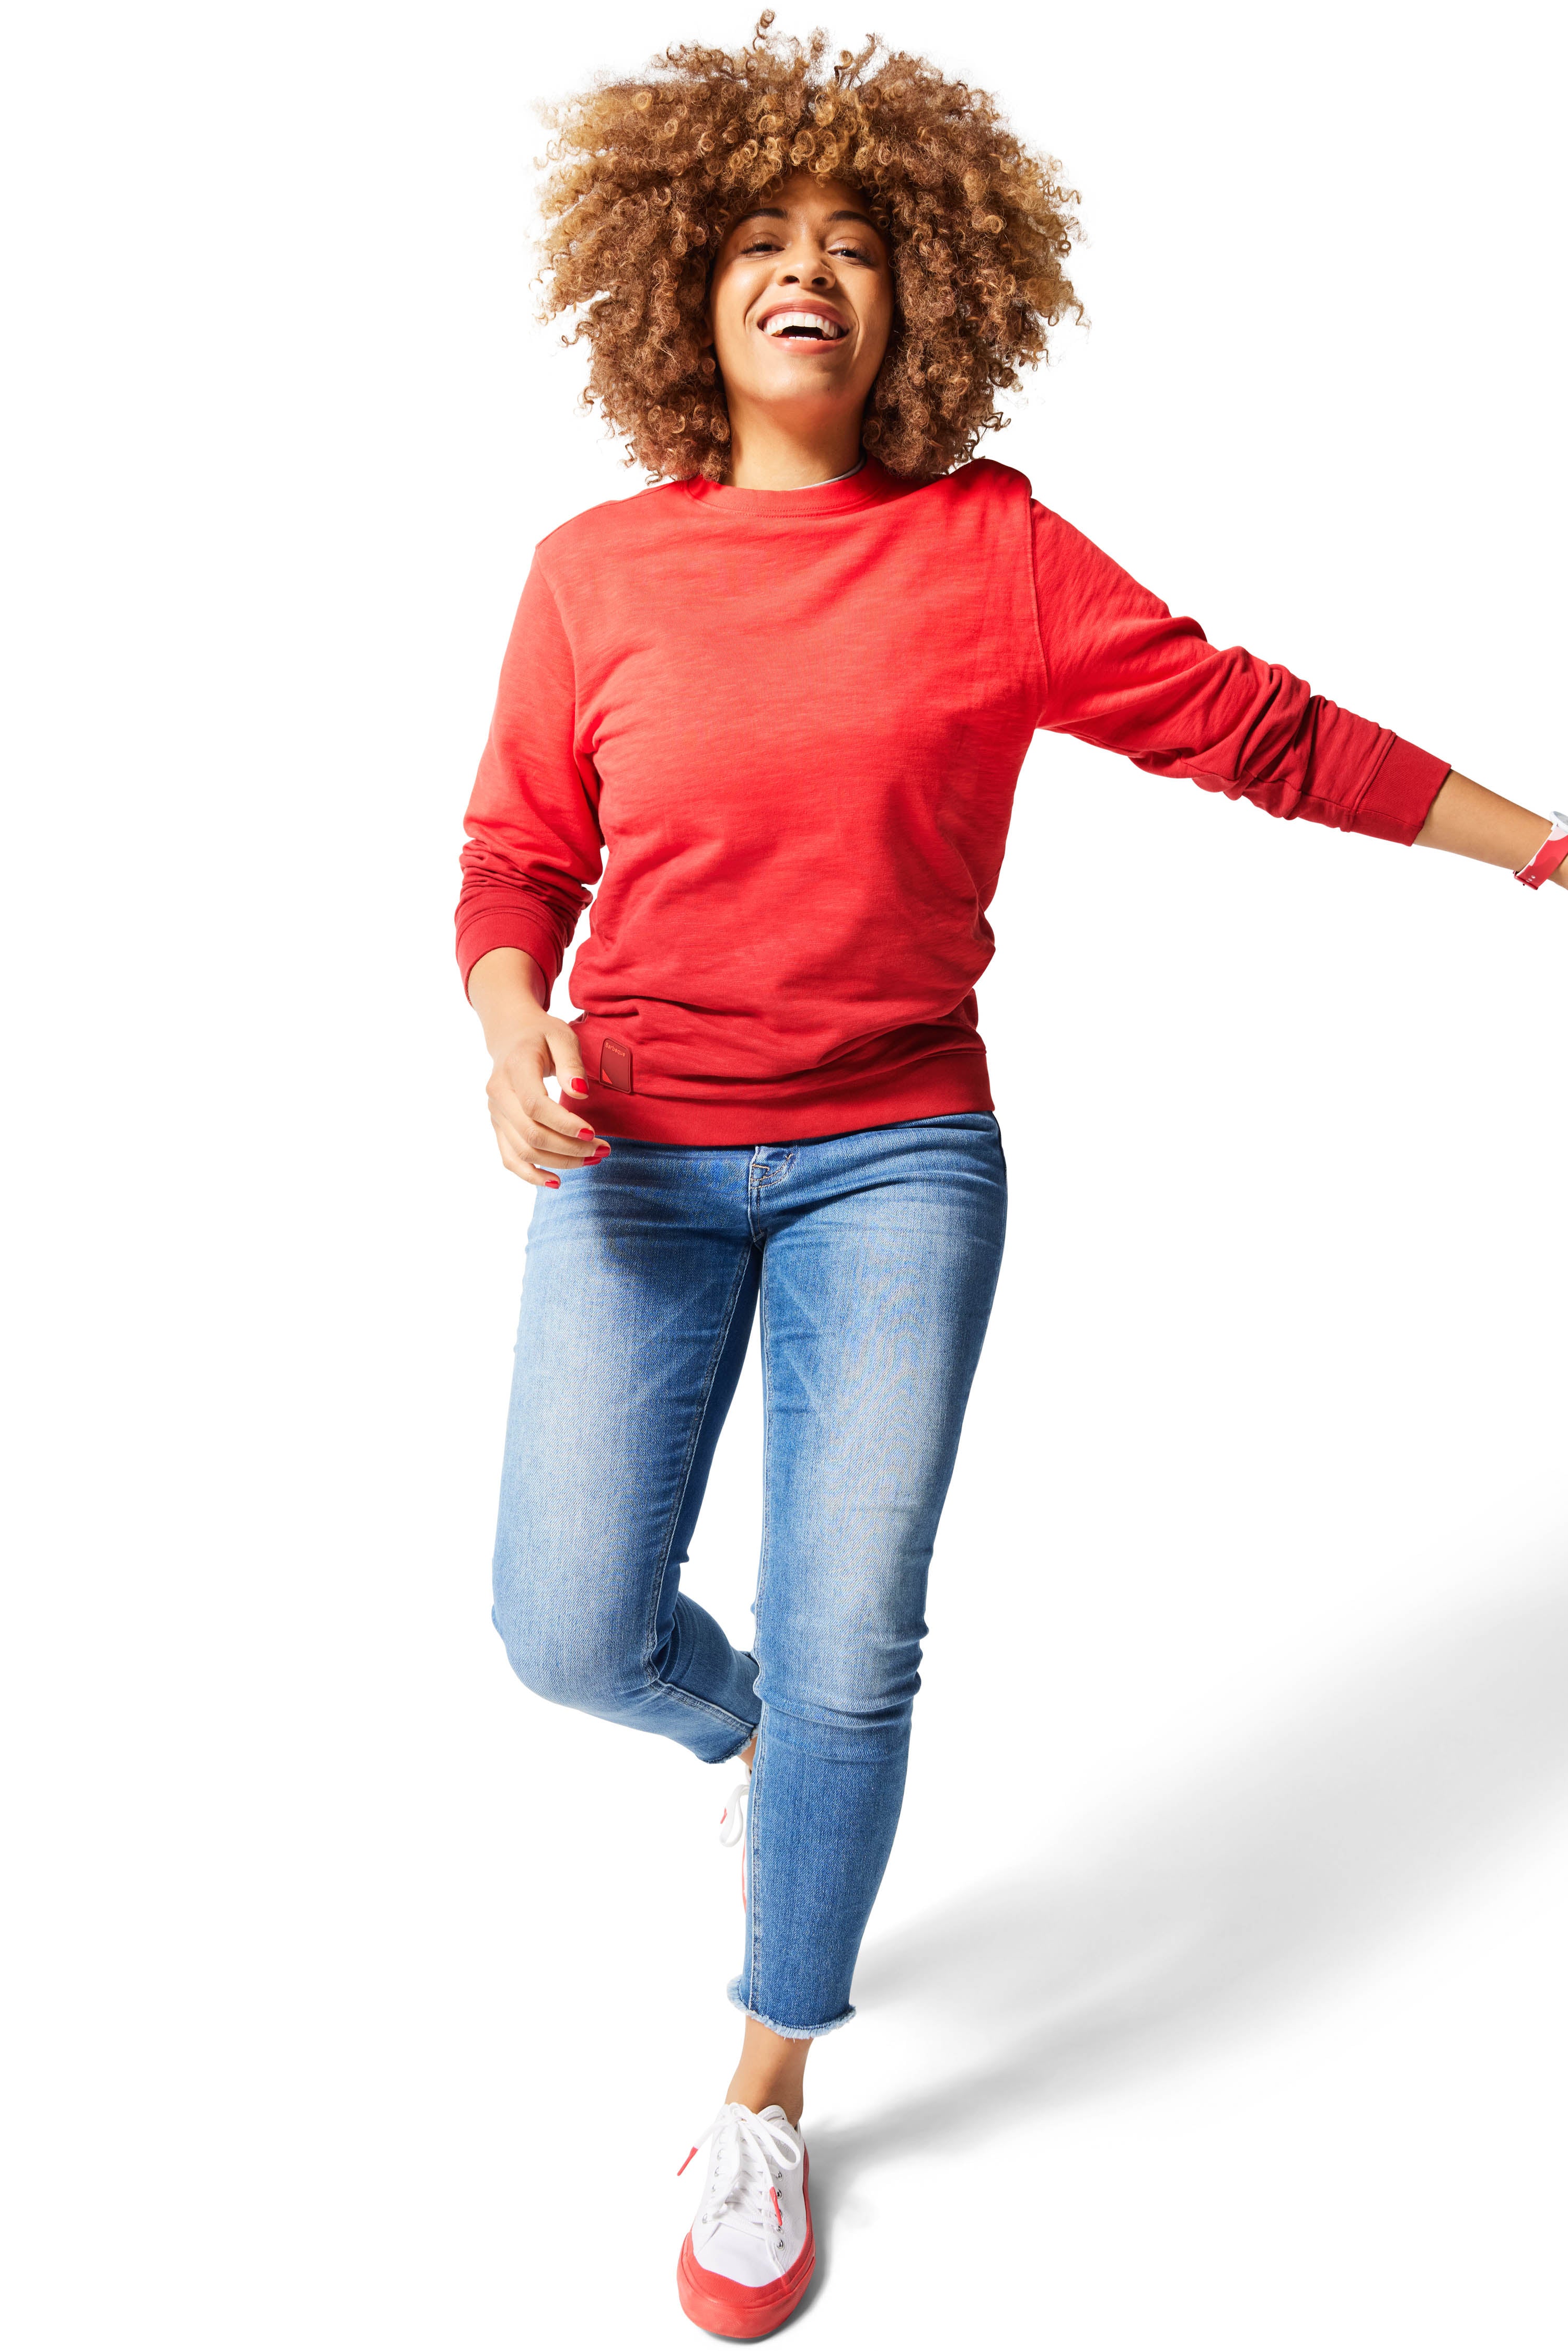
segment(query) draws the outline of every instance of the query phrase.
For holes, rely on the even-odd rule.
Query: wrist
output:
[[[483,1024],[485,1045],[494,1062],[499,1066],[517,1046],[537,1040],[549,1016],[536,1002],[508,1009],[506,1015]]]
[[[469,972],[467,988],[470,1002],[479,1017],[485,1041],[494,1059],[500,1060],[522,1038],[538,1032],[549,1018],[549,982],[537,961],[523,949],[500,946],[477,959]]]

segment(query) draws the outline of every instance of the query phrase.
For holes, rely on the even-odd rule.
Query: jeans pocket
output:
[[[991,1120],[996,1130],[997,1141],[1004,1175],[1007,1173],[1007,1160],[999,1122],[993,1112]]]

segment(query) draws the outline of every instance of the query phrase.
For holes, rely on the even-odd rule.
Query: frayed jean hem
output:
[[[727,1986],[727,1996],[731,2003],[744,2014],[780,2037],[790,2039],[813,2039],[841,2028],[853,2019],[857,2011],[852,2003],[842,2014],[823,2023],[803,2026],[784,2024],[750,2008],[742,1995],[738,1976]]]

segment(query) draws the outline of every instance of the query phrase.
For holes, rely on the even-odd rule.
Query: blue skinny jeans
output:
[[[964,1112],[782,1144],[708,1148],[615,1139],[610,1158],[536,1193],[529,1227],[495,1556],[495,1621],[517,1675],[540,1697],[675,1740],[708,1763],[735,1757],[757,1732],[747,1827],[746,1942],[730,2000],[779,2034],[810,2038],[850,2020],[852,1972],[901,1812],[929,1562],[995,1291],[1006,1229],[1006,1165],[995,1115]],[[759,1301],[765,1419],[764,1512],[751,1648],[740,1651],[680,1583],[719,1433],[735,1389]]]

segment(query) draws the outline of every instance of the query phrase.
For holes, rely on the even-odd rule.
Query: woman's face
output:
[[[738,423],[747,408],[768,412],[772,422],[810,430],[834,413],[860,416],[885,353],[893,322],[893,289],[887,248],[853,187],[804,174],[792,178],[729,226],[721,246],[710,289],[707,319],[732,419]]]

